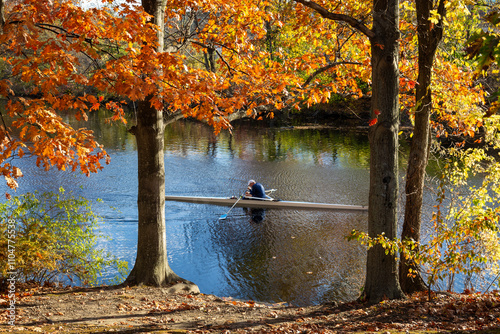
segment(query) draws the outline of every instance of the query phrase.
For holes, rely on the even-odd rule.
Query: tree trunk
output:
[[[430,142],[430,127],[429,120],[432,107],[431,87],[432,67],[434,58],[438,44],[442,37],[442,23],[431,29],[430,12],[433,8],[433,0],[416,0],[418,44],[418,83],[416,87],[416,100],[415,121],[406,177],[406,200],[404,221],[401,239],[412,239],[416,241],[420,241],[421,217],[425,173],[428,161]],[[399,267],[400,283],[404,292],[410,294],[417,291],[425,291],[426,287],[416,266],[402,255]],[[444,1],[438,7],[440,14],[444,16]],[[409,269],[413,270],[416,276],[408,276]]]
[[[165,16],[165,12],[167,0],[142,0],[142,5],[146,13],[153,16],[153,23],[159,27],[159,28],[156,32],[158,39],[158,47],[157,52],[164,52],[164,36]]]
[[[383,234],[392,240],[397,237],[398,169],[399,94],[399,72],[398,68],[399,48],[399,19],[398,0],[380,0],[374,2],[373,19],[373,31],[375,35],[371,38],[372,62],[372,117],[378,117],[377,123],[370,128],[370,187],[369,198],[368,231],[371,238]],[[385,250],[379,245],[368,250],[366,279],[363,298],[370,303],[376,303],[384,299],[396,299],[404,297],[398,281],[397,260],[395,256],[385,254]]]
[[[138,156],[138,237],[137,255],[135,265],[126,281],[127,284],[141,284],[159,286],[181,280],[170,268],[168,264],[166,242],[165,211],[165,179],[164,156],[164,133],[163,114],[162,110],[157,110],[152,106],[149,97],[137,103],[138,111],[137,124],[133,131],[136,137]],[[163,27],[165,5],[167,0],[143,0],[143,8],[150,14],[154,16],[154,23]],[[160,41],[158,49],[160,53],[163,49],[163,28],[158,32],[158,37]]]
[[[294,0],[316,11],[324,18],[345,22],[370,38],[372,55],[371,61],[372,67],[372,118],[377,118],[377,123],[371,126],[369,135],[370,145],[370,180],[368,226],[368,233],[372,238],[382,234],[391,239],[395,239],[397,235],[398,191],[398,143],[399,121],[399,72],[398,68],[399,54],[399,0],[373,0],[373,26],[370,31],[361,21],[347,15],[333,13],[311,0]],[[364,292],[361,298],[371,303],[376,303],[384,299],[394,299],[403,298],[404,294],[399,284],[397,260],[394,255],[387,255],[382,247],[378,245],[369,249],[367,254],[366,277]]]
[[[0,33],[3,32],[4,27],[5,23],[5,15],[4,0],[0,0]]]
[[[164,160],[164,131],[162,110],[157,110],[147,101],[138,101],[138,115],[135,133],[137,143],[138,159],[138,213],[139,221],[137,255],[136,261],[133,269],[127,280],[127,283],[140,284],[159,286],[176,281],[181,279],[169,268],[167,257],[165,217],[165,183]]]

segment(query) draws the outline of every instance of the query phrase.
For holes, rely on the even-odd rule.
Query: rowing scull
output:
[[[258,208],[295,209],[324,210],[345,210],[364,211],[368,210],[368,206],[350,205],[339,204],[321,203],[307,202],[287,201],[277,200],[270,198],[265,199],[251,198],[243,197],[236,205],[237,207]],[[209,197],[179,196],[165,196],[165,200],[170,201],[175,201],[202,204],[209,204],[223,206],[233,206],[238,199],[239,198]]]

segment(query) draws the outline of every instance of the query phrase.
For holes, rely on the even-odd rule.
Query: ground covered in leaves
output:
[[[356,302],[302,307],[292,307],[284,305],[269,305],[252,301],[242,301],[202,294],[173,294],[162,288],[140,287],[100,287],[89,289],[78,289],[30,288],[17,295],[15,327],[8,325],[8,295],[0,296],[0,332],[31,333],[220,333],[228,332],[291,333],[381,332],[385,333],[440,332],[461,332],[476,331],[488,333],[500,333],[500,292],[485,294],[453,294],[433,293],[431,302],[426,294],[417,294],[405,300],[387,301],[371,306]]]

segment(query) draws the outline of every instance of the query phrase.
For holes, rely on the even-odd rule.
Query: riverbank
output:
[[[7,326],[7,303],[5,295],[1,297],[0,332],[31,333],[221,333],[229,332],[284,333],[336,333],[359,332],[410,333],[461,332],[474,331],[486,333],[500,333],[500,295],[497,291],[485,295],[477,294],[432,294],[432,301],[428,300],[427,294],[417,294],[405,300],[383,302],[372,306],[356,302],[299,307],[288,306],[281,304],[269,305],[252,301],[243,301],[203,294],[171,294],[164,288],[138,287],[97,287],[89,289],[67,288],[62,289],[48,288],[32,288],[20,293],[16,305],[16,326]]]

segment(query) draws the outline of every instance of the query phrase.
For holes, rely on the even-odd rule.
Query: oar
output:
[[[236,205],[240,200],[242,198],[243,198],[246,192],[245,190],[245,193],[242,194],[232,206],[228,211],[228,212],[220,216],[219,220],[223,220],[227,218],[227,216],[229,213]]]

